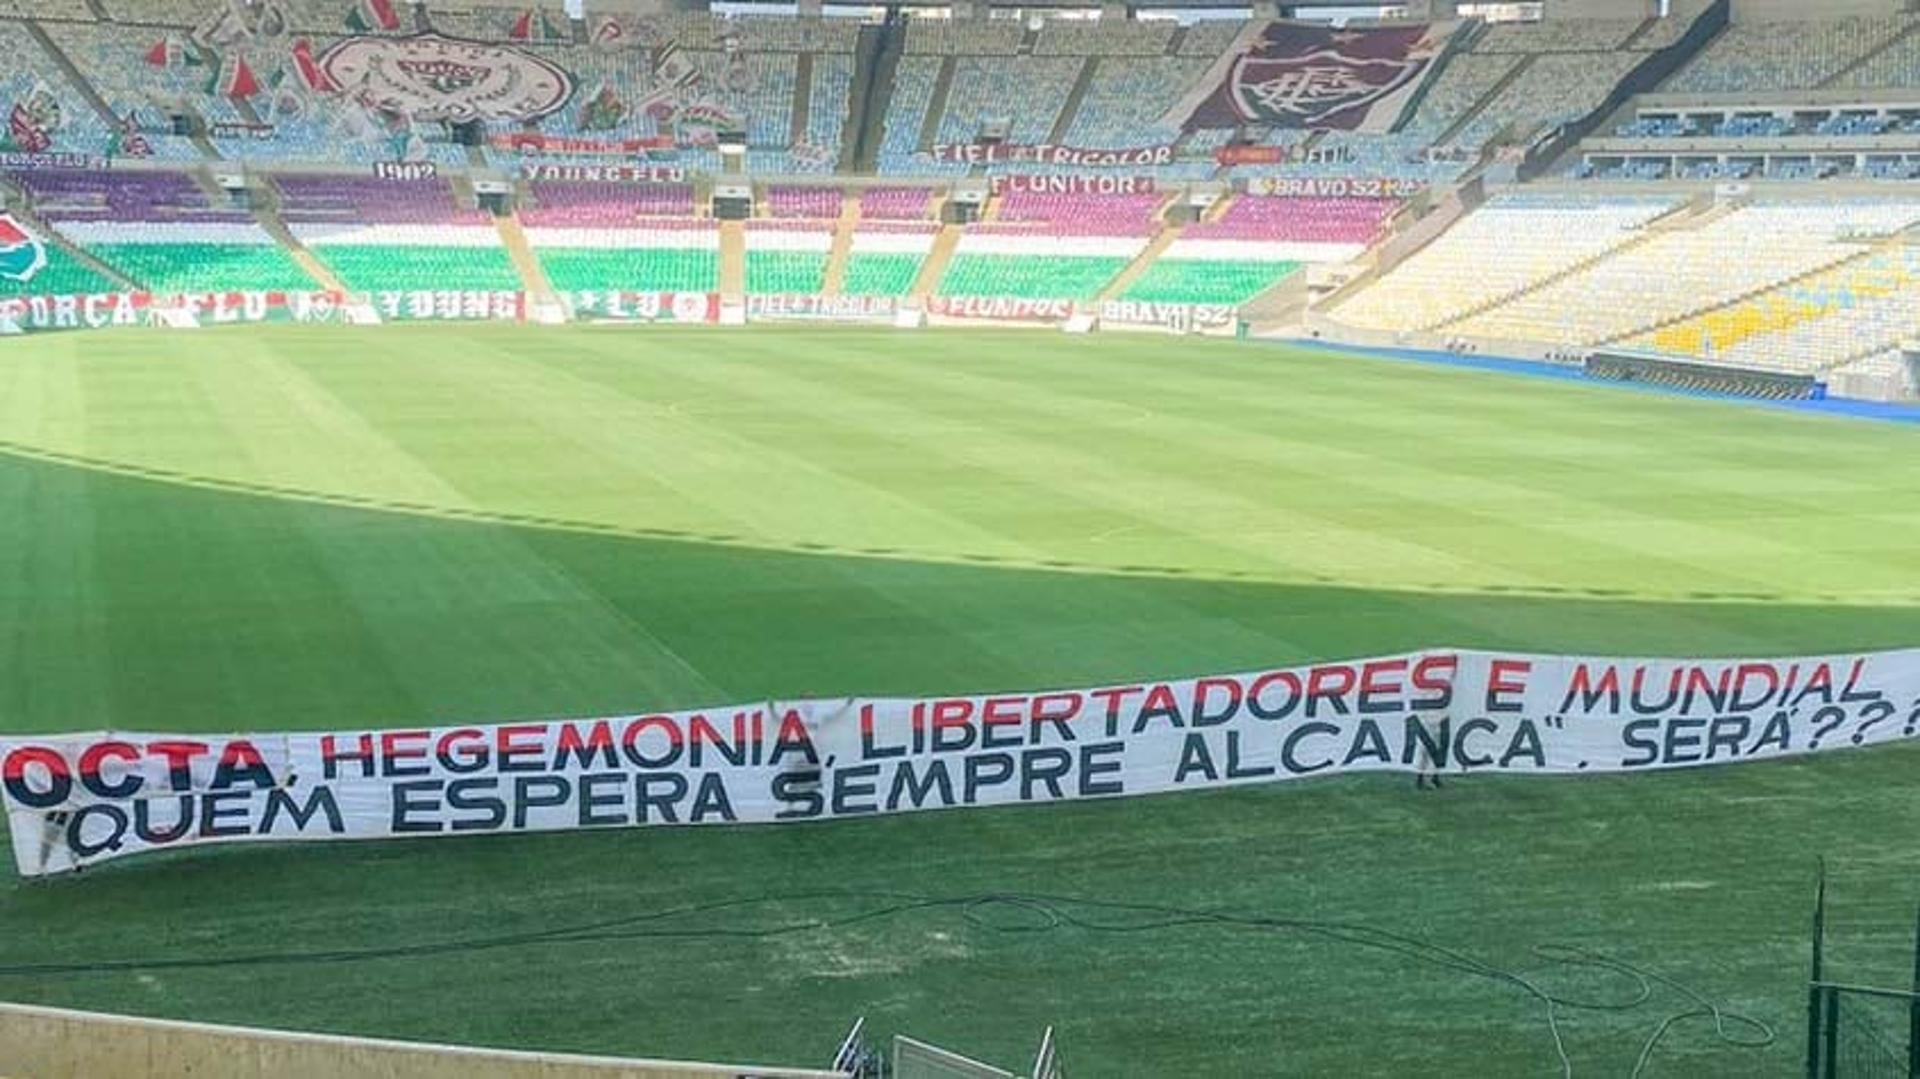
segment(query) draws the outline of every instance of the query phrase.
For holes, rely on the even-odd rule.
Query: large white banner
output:
[[[1372,771],[1539,775],[1639,771],[1760,760],[1909,739],[1920,726],[1920,651],[1773,660],[1602,659],[1438,650],[1408,655],[1177,681],[984,696],[768,702],[697,711],[495,725],[224,736],[108,733],[0,739],[0,773],[19,873],[53,874],[152,849],[218,842],[376,838],[689,824],[785,823],[934,809],[1107,798]]]

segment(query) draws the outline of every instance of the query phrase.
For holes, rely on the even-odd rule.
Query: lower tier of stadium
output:
[[[946,302],[1143,303],[1258,307],[1279,330],[1301,322],[1395,343],[1516,343],[1568,353],[1615,348],[1836,381],[1872,375],[1872,396],[1912,394],[1899,372],[1900,346],[1920,333],[1920,200],[1897,196],[1605,194],[1551,186],[1500,190],[1421,244],[1395,244],[1393,200],[1227,195],[1194,221],[1180,217],[1170,196],[1087,196],[988,205],[987,220],[964,226],[932,220],[930,202],[870,220],[852,196],[813,200],[807,212],[841,211],[837,219],[761,216],[733,223],[699,215],[683,186],[679,214],[644,214],[654,187],[543,189],[544,204],[497,216],[458,203],[450,187],[281,179],[281,206],[245,212],[192,204],[191,184],[133,181],[144,197],[175,199],[161,221],[113,218],[118,180],[106,183],[106,203],[27,199],[18,210],[45,254],[36,272],[0,275],[0,297],[135,290],[163,293],[317,289],[375,293],[428,289],[578,293],[611,290],[889,299],[918,307]]]
[[[1911,430],[1735,404],[1226,340],[772,327],[729,332],[413,324],[50,336],[8,341],[0,374],[1,730],[318,730],[624,714],[793,694],[916,694],[1100,684],[1452,645],[1590,654],[1801,655],[1920,641]],[[1911,972],[1915,752],[1894,748],[1680,773],[1548,779],[1465,777],[1424,793],[1403,777],[1314,780],[1224,792],[765,828],[710,827],[220,849],[152,856],[55,882],[1,878],[0,993],[15,1000],[202,1020],[521,1048],[825,1064],[853,1018],[1018,1067],[1049,1024],[1080,1074],[1560,1073],[1554,1030],[1523,987],[1286,925],[1331,922],[1388,929],[1589,1002],[1636,1001],[1632,973],[1543,966],[1535,946],[1573,946],[1664,978],[1768,1026],[1751,1050],[1725,1045],[1705,1018],[1681,1020],[1655,1045],[1647,1073],[1734,1077],[1791,1073],[1801,1064],[1813,858],[1827,856],[1834,914],[1828,970],[1854,984],[1901,985]],[[1701,1004],[1664,980],[1638,1006],[1556,1012],[1575,1075],[1629,1075],[1662,1022]],[[1063,903],[1062,897],[1245,914],[1277,924],[1245,930]],[[957,902],[815,929],[902,901],[901,893]],[[1055,897],[1035,905],[963,902],[981,894]]]

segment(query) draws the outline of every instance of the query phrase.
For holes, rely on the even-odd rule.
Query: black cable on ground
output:
[[[1645,1039],[1630,1075],[1644,1074],[1662,1040],[1679,1024],[1696,1019],[1710,1020],[1713,1039],[1728,1048],[1761,1049],[1775,1042],[1778,1034],[1761,1019],[1728,1010],[1685,983],[1576,944],[1546,943],[1531,949],[1548,970],[1590,970],[1618,976],[1628,988],[1618,999],[1581,999],[1551,990],[1536,981],[1535,972],[1502,967],[1421,937],[1368,924],[1034,893],[980,893],[952,896],[840,890],[781,893],[648,911],[616,918],[540,930],[380,948],[252,952],[225,956],[157,957],[84,962],[0,964],[0,977],[38,977],[163,970],[191,970],[336,963],[468,953],[508,948],[624,940],[757,940],[836,929],[928,911],[949,911],[980,932],[1036,935],[1068,929],[1105,934],[1149,933],[1194,927],[1293,933],[1403,956],[1409,961],[1513,987],[1539,1004],[1563,1077],[1574,1073],[1561,1028],[1562,1011],[1630,1012],[1651,1002],[1658,984],[1681,994],[1692,1006],[1664,1016]],[[732,926],[717,921],[718,916],[776,905],[863,900],[876,905],[848,914],[786,920],[767,925]],[[705,918],[704,924],[676,927],[657,924],[682,918]]]

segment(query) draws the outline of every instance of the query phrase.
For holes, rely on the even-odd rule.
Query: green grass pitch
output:
[[[1920,431],[1758,407],[1222,341],[1046,333],[401,326],[46,336],[0,346],[0,724],[10,731],[291,729],[588,715],[792,695],[981,691],[1196,674],[1435,645],[1622,653],[1774,654],[1920,644]],[[1920,880],[1919,752],[1902,748],[1680,774],[1458,781],[1436,796],[1389,777],[1311,781],[1224,792],[807,825],[227,848],[164,854],[41,883],[0,880],[0,965],[323,949],[404,948],[774,894],[1038,892],[1366,923],[1426,938],[1578,996],[1618,1000],[1620,980],[1546,966],[1534,945],[1572,943],[1660,972],[1777,1029],[1766,1050],[1729,1050],[1690,1020],[1663,1040],[1648,1075],[1784,1075],[1799,1066],[1812,861],[1834,867],[1834,969],[1853,981],[1900,983]],[[827,930],[729,939],[659,936],[293,965],[0,976],[0,998],[215,1021],[557,1050],[821,1064],[854,1016],[1018,1068],[1051,1022],[1075,1075],[1555,1073],[1542,1007],[1511,986],[1306,934],[1187,926],[1124,934],[1071,926],[1022,935],[934,909]],[[1636,1011],[1563,1011],[1561,1029],[1577,1074],[1626,1075],[1654,1025],[1690,1002],[1659,985]],[[660,921],[667,928],[745,927],[845,913],[869,901],[848,897]]]

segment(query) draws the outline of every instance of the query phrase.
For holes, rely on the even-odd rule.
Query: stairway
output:
[[[1909,19],[1904,27],[1881,44],[1867,51],[1818,84],[1817,89],[1827,89],[1840,85],[1842,79],[1871,62],[1875,58],[1897,46],[1900,42],[1913,35],[1920,26],[1920,21]]]
[[[849,112],[843,134],[840,172],[877,172],[877,160],[884,138],[884,121],[890,107],[894,81],[903,46],[904,31],[890,23],[877,26],[869,25],[861,28],[855,52],[856,68],[849,94]]]
[[[1073,85],[1049,133],[1048,142],[1056,144],[1063,143],[1097,73],[1100,58],[1090,55],[1084,61]]]
[[[794,102],[792,111],[789,144],[798,145],[807,142],[815,54],[808,52],[798,54],[796,66]]]
[[[1440,332],[1559,283],[1596,266],[1602,262],[1643,245],[1667,233],[1696,228],[1729,212],[1725,207],[1715,205],[1702,211],[1695,205],[1689,204],[1638,229],[1625,241],[1606,250],[1579,260],[1561,269],[1531,281],[1510,292],[1481,302],[1463,311],[1420,329],[1425,332]]]
[[[281,245],[292,259],[323,289],[345,292],[344,284],[316,255],[296,238],[278,214],[277,199],[262,187],[254,187],[253,212],[258,224]]]
[[[1432,146],[1444,146],[1451,142],[1512,85],[1537,59],[1538,54],[1529,53],[1523,55],[1502,77],[1467,110],[1457,118],[1432,142]]]
[[[529,295],[542,300],[551,301],[558,298],[526,236],[515,211],[493,217],[496,229]]]
[[[841,211],[836,227],[823,282],[823,294],[830,297],[842,294],[848,258],[850,254],[853,235],[859,219],[860,198],[853,190],[844,190]]]
[[[950,55],[943,57],[917,143],[917,148],[924,153],[930,151],[935,143],[942,120],[945,114],[957,63],[957,57]]]
[[[942,226],[931,247],[909,292],[910,297],[923,300],[934,292],[950,261],[961,236],[961,227],[949,224]]]
[[[1816,276],[1827,273],[1853,262],[1863,262],[1876,255],[1906,242],[1897,237],[1874,244],[1868,248],[1809,269],[1787,278],[1771,282],[1702,308],[1656,321],[1607,339],[1601,343],[1615,345],[1641,336],[1654,333],[1669,326],[1694,319],[1747,302],[1765,294],[1790,288]]]
[[[1637,41],[1649,33],[1661,21],[1659,16],[1648,16],[1642,20],[1639,26],[1632,32],[1616,48],[1620,50],[1630,50]]]
[[[1176,225],[1164,225],[1135,258],[1114,277],[1098,294],[1097,300],[1104,301],[1119,298],[1179,237],[1184,228]]]
[[[60,47],[50,38],[36,21],[26,20],[21,24],[62,71],[73,89],[80,94],[106,123],[109,130],[118,129],[121,120],[113,110]]]
[[[58,248],[71,258],[123,289],[130,291],[140,291],[145,287],[123,271],[101,260],[60,233],[31,207],[24,197],[10,200],[11,208],[19,219],[26,224],[37,237]]]
[[[719,278],[719,290],[724,296],[733,297],[744,296],[746,289],[744,222],[737,220],[724,220],[719,223],[720,251]]]

